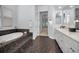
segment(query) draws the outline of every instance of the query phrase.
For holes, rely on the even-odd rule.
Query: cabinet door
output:
[[[68,52],[66,44],[67,44],[65,40],[66,40],[66,39],[63,33],[60,32],[61,34],[60,38],[61,36],[61,41],[60,39],[61,43],[62,49],[64,53],[67,53]]]
[[[78,54],[79,50],[79,43],[74,40],[74,39],[67,37],[66,43],[67,42],[69,42],[65,45],[68,47],[68,52],[74,52],[72,53],[77,52]]]
[[[62,45],[64,49],[62,50],[67,53],[72,53],[79,52],[79,43],[77,42],[73,39],[69,37],[62,33],[62,38],[63,42]]]
[[[64,41],[64,37],[62,33],[56,30],[56,34],[55,32],[56,36],[56,40],[58,44],[63,52],[67,52],[66,49],[65,42]]]
[[[64,34],[59,31],[56,31],[56,36],[57,34],[56,39],[60,47],[64,53],[78,53],[79,51],[79,43],[73,39]]]

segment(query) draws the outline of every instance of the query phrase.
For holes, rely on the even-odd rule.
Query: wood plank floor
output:
[[[33,45],[29,48],[28,49],[26,52],[29,53],[62,53],[62,52],[57,43],[56,40],[52,39],[51,39],[47,36],[39,36],[36,38],[37,39],[33,41]]]

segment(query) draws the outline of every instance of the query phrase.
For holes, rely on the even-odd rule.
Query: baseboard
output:
[[[56,39],[54,37],[50,36],[49,37],[49,38],[54,39]]]

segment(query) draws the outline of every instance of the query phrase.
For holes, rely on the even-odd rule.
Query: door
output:
[[[48,35],[48,11],[42,11],[44,12],[40,12],[40,34]]]

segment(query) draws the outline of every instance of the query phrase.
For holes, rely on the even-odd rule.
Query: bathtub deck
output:
[[[24,48],[25,44],[27,49],[31,43],[32,45],[32,34],[30,33],[28,34],[23,34],[23,36],[19,38],[18,37],[15,41],[11,42],[8,44],[4,46],[0,47],[0,52],[3,53],[12,53],[19,52],[17,53],[22,52],[24,51]]]

